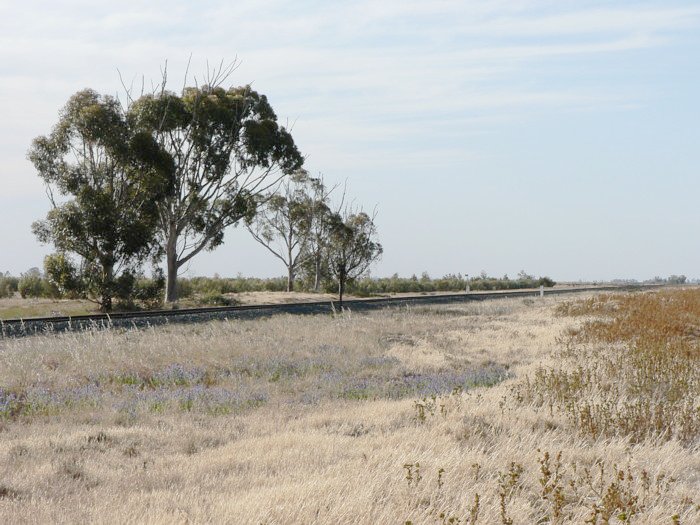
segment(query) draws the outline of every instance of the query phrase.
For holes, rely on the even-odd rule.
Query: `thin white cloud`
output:
[[[667,6],[599,8],[596,4],[537,1],[436,1],[401,0],[344,2],[220,1],[197,3],[159,0],[148,4],[127,0],[118,6],[80,1],[5,3],[0,24],[0,108],[4,113],[2,177],[11,178],[19,165],[32,172],[23,155],[34,135],[48,132],[60,107],[73,91],[89,86],[110,94],[121,91],[116,71],[119,67],[128,82],[145,74],[147,88],[150,79],[159,80],[158,67],[169,57],[171,88],[180,84],[187,56],[194,54],[193,72],[200,73],[205,59],[242,57],[242,65],[232,79],[233,84],[254,81],[254,86],[267,93],[281,116],[301,120],[309,142],[329,145],[331,138],[339,141],[339,148],[371,143],[390,149],[417,137],[420,128],[431,127],[446,137],[472,133],[508,118],[555,109],[577,110],[607,107],[637,107],[645,101],[639,91],[590,82],[583,86],[551,86],[537,77],[557,78],[557,61],[644,50],[661,46],[673,39],[673,31],[698,26],[700,8]],[[440,146],[426,141],[424,156]]]

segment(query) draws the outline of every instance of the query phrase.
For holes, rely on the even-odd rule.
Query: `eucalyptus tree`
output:
[[[337,185],[327,190],[322,177],[319,177],[319,183],[314,186],[313,191],[314,212],[310,224],[308,238],[305,249],[305,257],[303,258],[302,269],[306,275],[312,278],[314,292],[320,291],[321,280],[325,272],[327,276],[327,259],[326,254],[330,238],[330,230],[335,218],[335,212],[330,208],[329,196],[337,187]],[[343,206],[345,195],[344,190],[339,206],[339,210]]]
[[[299,269],[308,261],[314,258],[318,253],[315,249],[320,224],[324,219],[329,192],[321,179],[312,177],[304,170],[300,170],[285,180],[277,192],[264,197],[253,220],[247,227],[254,239],[262,245],[283,263],[287,270],[287,292],[293,291],[295,278]]]
[[[338,295],[341,308],[343,304],[343,296],[348,282],[359,277],[367,271],[372,264],[379,259],[383,251],[381,244],[377,242],[377,229],[374,221],[375,217],[361,211],[356,213],[347,208],[343,211],[335,213],[331,220],[329,240],[327,248],[328,268],[338,285]]]
[[[180,269],[203,250],[212,250],[223,243],[225,229],[242,221],[249,223],[254,217],[259,200],[285,177],[301,168],[303,160],[289,131],[278,124],[276,116],[266,97],[247,86],[224,89],[220,84],[227,77],[215,74],[208,84],[200,87],[186,87],[178,94],[162,89],[159,93],[144,95],[130,104],[129,117],[136,127],[151,134],[162,149],[166,151],[174,166],[174,176],[166,197],[158,202],[158,237],[165,254],[167,275],[166,302],[177,301],[177,276]]]
[[[98,303],[103,311],[112,310],[112,300],[115,295],[128,293],[124,286],[128,278],[155,249],[154,242],[158,208],[154,204],[163,196],[171,184],[172,164],[148,133],[136,132],[130,127],[123,108],[117,100],[86,89],[73,95],[60,113],[59,121],[50,134],[36,138],[27,154],[46,186],[52,207],[45,219],[35,222],[32,229],[41,242],[53,244],[59,253],[72,254],[78,258],[79,268],[66,268],[73,264],[68,257],[60,257],[62,271],[73,276],[65,280],[73,290]]]

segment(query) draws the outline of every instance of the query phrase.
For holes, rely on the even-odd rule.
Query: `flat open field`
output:
[[[22,298],[18,296],[0,299],[0,319],[5,319],[58,316],[92,314],[99,312],[96,304],[86,300],[74,299]],[[324,301],[337,301],[337,295],[322,293],[288,292],[242,292],[238,293],[223,294],[227,298],[233,300],[237,304],[245,305],[258,304],[273,304]],[[194,307],[203,305],[193,299],[189,298],[178,302],[181,307]],[[358,299],[352,295],[347,295],[345,300]],[[401,295],[415,295],[413,294],[397,294]]]
[[[453,306],[404,308],[333,316],[282,316],[256,321],[217,322],[134,331],[47,335],[0,342],[0,523],[448,523],[475,524],[594,523],[700,524],[700,372],[699,368],[700,296],[696,290],[664,293],[592,296],[511,299]]]
[[[68,315],[79,315],[96,313],[97,309],[94,303],[83,300],[61,299],[31,298],[22,299],[17,293],[16,296],[11,298],[0,298],[0,319],[7,319],[37,317],[59,316]]]
[[[0,319],[5,319],[77,315],[99,313],[96,304],[86,300],[74,299],[22,298],[18,295],[12,298],[0,298]],[[323,294],[296,292],[289,293],[283,292],[244,292],[238,293],[225,294],[226,297],[241,305],[256,304],[273,304],[318,301],[337,301],[337,296],[330,294]],[[180,301],[180,307],[194,307],[203,305],[191,299]],[[354,299],[351,294],[346,299]]]
[[[0,319],[78,315],[98,313],[97,305],[91,301],[76,299],[22,298],[18,294],[11,298],[0,298]],[[221,295],[240,305],[275,304],[323,301],[336,302],[338,298],[336,294],[305,292],[282,292],[256,291],[252,292],[229,293]],[[459,292],[426,292],[422,293],[392,293],[385,296],[399,297],[421,295],[438,295],[458,293]],[[194,298],[190,297],[178,302],[182,308],[204,306]],[[508,293],[514,290],[497,290],[488,292],[472,291],[477,295],[481,293]],[[368,298],[346,294],[344,298],[349,301]],[[576,288],[576,286],[556,286],[557,289]],[[538,290],[532,289],[534,296]]]

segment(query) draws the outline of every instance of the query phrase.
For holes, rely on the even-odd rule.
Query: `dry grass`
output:
[[[700,462],[697,440],[665,435],[590,434],[579,430],[564,410],[518,394],[540,369],[565,370],[555,352],[579,345],[624,348],[627,342],[586,342],[575,337],[592,337],[589,310],[580,319],[555,314],[560,298],[507,300],[458,306],[403,309],[335,317],[277,317],[260,321],[224,322],[132,332],[101,332],[55,335],[0,342],[0,381],[5,402],[0,435],[0,522],[25,523],[209,523],[538,523],[699,523]],[[557,339],[571,329],[577,330],[562,343]]]
[[[22,298],[17,294],[11,298],[0,298],[0,319],[8,319],[90,314],[99,313],[97,305],[87,300],[72,299]],[[276,292],[261,291],[255,292],[228,293],[223,295],[234,304],[243,305],[276,304],[285,304],[305,302],[337,302],[337,294],[305,292]],[[181,299],[177,305],[181,308],[189,308],[202,306],[201,296],[194,296]],[[345,300],[366,299],[349,294],[345,296]],[[396,297],[417,295],[415,294],[391,294]],[[443,293],[436,292],[423,295],[440,295]]]
[[[82,315],[100,313],[96,304],[86,300],[72,299],[22,298],[17,294],[11,298],[0,298],[0,319],[9,319],[39,317]],[[227,293],[223,295],[234,304],[241,305],[276,304],[283,304],[320,301],[325,302],[337,302],[337,295],[325,293],[299,292],[273,292],[262,291],[256,292]],[[193,296],[181,300],[177,305],[181,308],[202,307],[201,297]],[[361,299],[351,294],[345,297],[346,300]],[[414,294],[394,294],[398,296]],[[428,295],[438,295],[436,292]]]
[[[0,319],[7,319],[67,315],[79,315],[93,313],[97,311],[96,305],[88,301],[67,299],[22,298],[17,295],[13,298],[0,298]]]
[[[564,348],[554,366],[542,366],[517,389],[521,401],[548,407],[566,415],[575,428],[592,437],[620,435],[638,441],[645,439],[676,439],[690,445],[697,445],[700,429],[700,290],[688,289],[653,293],[613,296],[607,295],[561,305],[558,310],[563,315],[591,316],[577,329],[569,331],[562,340]]]

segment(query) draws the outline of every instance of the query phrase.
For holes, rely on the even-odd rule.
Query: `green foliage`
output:
[[[355,213],[346,210],[343,214],[336,214],[332,217],[327,251],[328,265],[331,274],[338,284],[339,301],[342,307],[342,300],[347,282],[360,277],[369,267],[374,262],[379,259],[383,251],[382,246],[376,240],[377,233],[373,218],[363,212]]]
[[[556,283],[548,277],[544,277],[536,278],[532,276],[526,275],[513,280],[506,277],[500,279],[491,277],[479,276],[469,281],[470,289],[475,291],[490,290],[523,289],[526,288],[537,288],[541,286],[549,287],[553,287]]]
[[[264,196],[255,216],[248,228],[253,238],[284,263],[288,273],[287,291],[293,291],[296,275],[304,263],[313,259],[316,253],[312,246],[314,235],[318,232],[317,223],[324,220],[324,215],[327,208],[326,202],[328,193],[321,179],[310,177],[306,171],[300,170],[292,175],[283,185],[278,193]]]
[[[464,290],[468,281],[461,274],[449,274],[435,280],[425,273],[420,278],[416,276],[401,277],[396,274],[390,277],[366,277],[347,281],[347,292],[362,297],[395,293],[423,293],[440,291],[449,292],[459,292]],[[243,277],[200,277],[178,278],[178,297],[185,298],[208,295],[220,295],[250,292],[282,292],[286,290],[287,279],[283,277],[267,278]],[[73,265],[66,255],[60,253],[47,256],[44,263],[45,280],[40,297],[52,297],[75,298],[82,297],[82,282],[79,275],[80,269]],[[154,279],[137,276],[133,283],[132,300],[146,308],[156,308],[162,305],[162,297],[156,296],[164,289],[164,278],[161,271]],[[489,289],[497,290],[524,287],[536,287],[538,282],[545,280],[552,281],[546,277],[530,282],[489,278]],[[17,290],[18,277],[0,277],[0,298],[4,289],[8,290],[6,297]],[[321,291],[332,293],[337,291],[337,284],[328,275],[326,264],[322,274]],[[304,274],[306,279],[299,281],[301,291],[314,291],[313,266],[309,275]],[[45,290],[54,290],[47,295]]]
[[[21,275],[17,284],[17,288],[22,298],[38,298],[42,297],[55,298],[60,296],[59,291],[47,280],[42,276],[41,271],[37,268],[32,268]]]
[[[75,298],[81,296],[83,292],[84,286],[78,275],[78,270],[66,255],[62,253],[57,253],[45,257],[44,262],[44,270],[47,279],[58,292],[59,296]]]
[[[198,298],[198,303],[202,305],[213,306],[229,306],[234,305],[238,302],[236,300],[219,293],[214,292],[210,292],[203,295]]]
[[[401,277],[396,274],[390,277],[365,277],[347,281],[347,292],[359,296],[367,296],[395,293],[420,293],[441,291],[448,292],[459,292],[464,291],[467,283],[474,283],[459,274],[450,274],[433,279],[425,273],[420,277]],[[269,278],[240,277],[230,278],[218,277],[202,277],[182,278],[178,280],[178,296],[184,298],[211,293],[222,294],[269,291],[274,292],[286,291],[287,279],[283,277]],[[508,280],[489,278],[489,289],[497,290],[538,287],[540,282],[555,283],[545,276],[532,281]],[[322,274],[321,290],[330,293],[337,292],[337,282],[331,279],[327,272],[327,263]],[[304,273],[305,278],[297,283],[303,286],[298,289],[305,291],[314,291],[313,264],[309,273]]]
[[[165,90],[158,94],[142,96],[129,107],[129,120],[136,128],[152,137],[165,153],[174,169],[174,176],[166,197],[158,202],[160,241],[167,260],[166,301],[177,300],[177,271],[201,250],[213,250],[223,242],[225,228],[241,221],[249,223],[255,214],[260,196],[282,175],[291,174],[302,166],[303,160],[289,132],[277,123],[277,118],[266,97],[246,86],[224,89],[219,85],[227,76],[225,69],[213,74],[214,81],[200,87],[186,87],[179,95]]]
[[[154,253],[154,236],[157,214],[156,202],[163,197],[172,179],[172,164],[148,134],[132,129],[118,100],[108,96],[102,96],[91,90],[84,90],[72,96],[61,112],[59,120],[50,135],[35,138],[28,155],[48,189],[53,206],[45,219],[34,223],[33,231],[41,242],[53,244],[60,252],[77,254],[81,262],[79,271],[71,268],[65,261],[50,261],[57,285],[69,289],[76,285],[76,275],[80,273],[80,292],[100,305],[103,310],[111,310],[113,297],[123,292],[126,283],[118,273],[132,273],[145,258]],[[52,198],[55,191],[64,197],[60,204]]]
[[[432,279],[425,271],[420,278],[414,275],[410,277],[401,277],[397,274],[386,278],[368,278],[357,279],[349,283],[348,291],[354,294],[367,296],[372,295],[392,293],[406,293],[455,292],[465,291],[467,284],[472,291],[536,288],[542,285],[546,287],[553,287],[556,283],[551,279],[546,277],[511,280],[507,278],[483,277],[468,279],[460,274],[448,274],[440,278]]]
[[[162,270],[158,269],[154,271],[154,277],[150,279],[141,276],[134,281],[133,290],[133,297],[144,305],[145,308],[152,309],[162,306],[163,298],[163,293],[165,286],[165,278]]]
[[[0,274],[0,298],[7,298],[11,297],[18,291],[18,287],[19,279],[10,275],[8,273],[4,275]]]
[[[40,275],[32,274],[24,274],[20,279],[18,285],[18,290],[22,298],[29,298],[27,297],[37,298],[43,296],[43,280]]]
[[[267,279],[238,277],[234,278],[208,277],[195,277],[191,278],[182,278],[178,280],[180,297],[190,297],[196,294],[202,295],[211,294],[223,294],[266,291],[273,291],[277,292],[286,290],[286,279],[282,278],[271,278]]]

